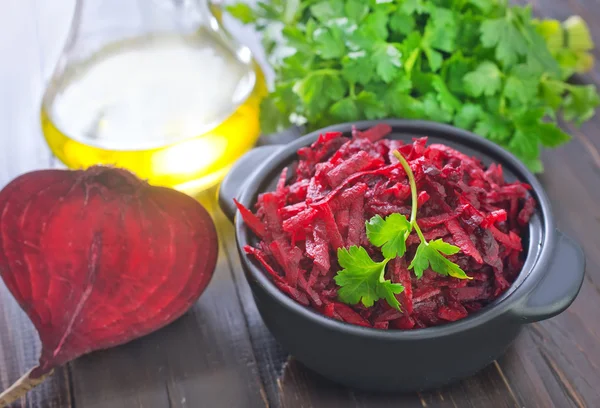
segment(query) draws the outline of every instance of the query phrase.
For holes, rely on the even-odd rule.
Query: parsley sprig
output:
[[[440,239],[430,241],[426,240],[417,222],[417,214],[418,206],[416,181],[409,164],[403,156],[397,150],[393,152],[407,175],[411,191],[412,203],[410,221],[403,215],[397,213],[391,214],[384,219],[378,215],[371,218],[366,224],[366,233],[370,243],[381,249],[384,260],[376,263],[369,255],[365,248],[356,246],[338,249],[338,262],[343,269],[338,272],[334,279],[339,288],[338,295],[341,301],[348,304],[356,304],[360,302],[367,307],[373,306],[374,302],[380,299],[386,299],[389,305],[400,311],[400,305],[395,295],[404,292],[404,286],[385,279],[385,268],[389,261],[395,258],[404,256],[406,252],[406,241],[413,230],[417,233],[420,243],[409,266],[418,278],[422,277],[424,271],[429,268],[442,275],[463,279],[472,279],[456,264],[447,259],[444,255],[454,255],[460,251],[459,247],[449,244]]]
[[[550,19],[539,20],[532,18],[531,7],[511,6],[508,1],[476,0],[294,0],[259,0],[251,7],[243,1],[227,8],[240,21],[253,25],[260,32],[269,62],[275,73],[275,80],[270,94],[261,107],[261,130],[270,133],[296,124],[305,125],[311,130],[342,122],[394,117],[430,120],[447,123],[472,131],[510,150],[535,172],[544,170],[539,157],[541,147],[553,148],[569,141],[570,137],[558,127],[559,118],[580,124],[593,116],[600,101],[595,85],[570,84],[567,79],[575,73],[588,72],[593,66],[593,42],[585,22],[575,15],[564,22]]]
[[[446,243],[440,239],[428,242],[425,238],[416,220],[417,214],[417,189],[414,175],[406,159],[397,150],[392,153],[399,161],[406,173],[409,180],[411,191],[412,203],[410,225],[416,231],[421,242],[408,269],[414,269],[415,275],[420,278],[425,270],[430,267],[433,271],[446,276],[450,276],[461,279],[472,279],[457,265],[446,258],[441,254],[450,255],[454,255],[460,251],[459,247]],[[406,240],[411,231],[409,230],[404,235]]]

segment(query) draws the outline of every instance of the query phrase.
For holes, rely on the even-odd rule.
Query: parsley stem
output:
[[[408,163],[398,150],[393,151],[394,155],[399,161],[408,177],[409,183],[411,190],[412,205],[411,212],[410,223],[417,233],[421,241],[426,245],[428,244],[421,230],[416,221],[417,212],[418,208],[418,193],[415,178],[413,173]]]

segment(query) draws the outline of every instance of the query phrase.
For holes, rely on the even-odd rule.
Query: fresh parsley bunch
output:
[[[261,121],[263,132],[277,131],[292,124],[304,124],[313,129],[339,122],[390,117],[425,119],[452,124],[475,132],[512,151],[534,171],[543,171],[539,155],[540,146],[555,147],[570,139],[556,124],[558,117],[580,124],[593,116],[600,100],[594,85],[572,85],[565,80],[574,73],[588,71],[594,62],[588,51],[594,47],[587,28],[580,18],[574,17],[563,23],[553,20],[533,20],[529,7],[509,6],[505,0],[259,0],[253,8],[243,3],[229,6],[229,12],[243,22],[252,24],[262,33],[265,49],[276,75],[274,87],[262,106]]]

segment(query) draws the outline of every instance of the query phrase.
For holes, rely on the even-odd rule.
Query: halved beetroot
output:
[[[36,327],[42,343],[39,365],[22,379],[21,388],[45,376],[54,368],[91,351],[112,347],[145,335],[170,323],[186,312],[205,289],[213,275],[218,253],[218,241],[215,227],[210,216],[198,202],[185,194],[166,188],[150,186],[125,170],[105,167],[93,167],[85,171],[53,170],[36,171],[18,177],[0,192],[0,275],[10,291]],[[0,395],[0,407],[7,403],[19,393]],[[259,236],[265,230],[262,222],[257,220],[254,225]]]

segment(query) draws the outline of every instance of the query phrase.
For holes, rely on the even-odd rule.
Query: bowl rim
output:
[[[288,158],[294,156],[299,148],[310,145],[322,133],[340,131],[347,134],[354,127],[360,130],[382,123],[390,125],[394,131],[405,133],[422,132],[448,135],[455,144],[461,144],[476,150],[486,151],[489,156],[495,156],[503,167],[507,165],[520,180],[530,185],[538,203],[538,213],[541,217],[541,232],[538,243],[530,242],[529,250],[538,249],[534,257],[528,256],[519,277],[504,294],[479,312],[457,321],[438,326],[409,330],[383,330],[358,326],[324,316],[298,303],[279,290],[257,264],[245,254],[242,248],[250,243],[247,237],[250,231],[239,216],[235,216],[236,243],[246,277],[254,291],[254,282],[268,295],[288,310],[327,329],[344,332],[349,335],[392,341],[436,338],[457,334],[482,325],[504,314],[524,302],[544,276],[551,259],[556,243],[555,223],[552,215],[551,204],[541,184],[522,162],[511,153],[496,144],[473,133],[453,126],[430,121],[402,119],[382,119],[342,123],[313,131],[289,143],[285,144],[255,169],[241,188],[239,201],[249,208],[259,193],[259,189],[272,171],[288,162]],[[519,322],[519,316],[515,313],[514,320]]]

